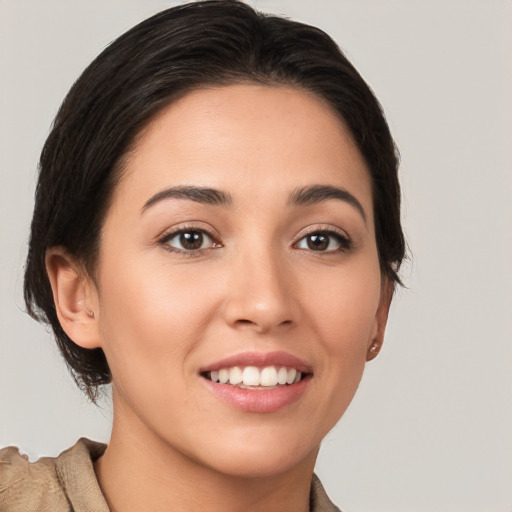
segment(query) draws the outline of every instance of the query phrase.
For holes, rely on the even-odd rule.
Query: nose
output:
[[[231,327],[238,329],[246,329],[261,334],[287,329],[296,324],[298,317],[298,303],[296,294],[297,290],[290,264],[283,258],[279,258],[270,251],[264,253],[260,250],[258,254],[242,255],[232,262],[230,273],[229,286],[223,312],[225,320]]]

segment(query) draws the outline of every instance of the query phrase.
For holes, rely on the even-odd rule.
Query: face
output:
[[[113,375],[116,423],[124,425],[137,439],[156,441],[161,447],[221,473],[252,476],[275,474],[314,460],[321,440],[345,412],[359,384],[371,342],[382,337],[387,312],[375,240],[370,178],[365,163],[345,126],[328,106],[311,94],[286,88],[242,85],[193,91],[161,112],[141,134],[115,192],[103,229],[94,298],[90,300],[98,327],[97,346],[103,347]]]

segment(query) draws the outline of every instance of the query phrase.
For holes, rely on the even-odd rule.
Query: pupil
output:
[[[187,249],[198,249],[202,246],[203,242],[203,233],[195,231],[197,232],[188,232],[180,234],[180,242],[183,247]]]
[[[325,235],[320,234],[320,235],[316,234],[314,235],[309,235],[307,243],[308,243],[308,247],[312,250],[323,250],[327,249],[329,242],[329,238]]]

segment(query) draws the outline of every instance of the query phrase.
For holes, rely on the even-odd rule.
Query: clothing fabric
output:
[[[106,445],[82,438],[71,448],[65,451],[55,458],[45,457],[31,464],[16,448],[10,447],[0,450],[0,512],[109,512],[108,506],[102,493],[95,475],[93,464],[105,451]],[[317,476],[313,475],[310,498],[310,512],[340,512],[338,508],[332,504]]]

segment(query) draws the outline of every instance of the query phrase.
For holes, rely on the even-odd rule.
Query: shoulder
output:
[[[102,497],[94,474],[93,465],[94,458],[100,456],[104,449],[104,445],[81,438],[74,446],[55,458],[51,457],[44,457],[33,463],[29,462],[27,457],[21,455],[16,447],[8,447],[0,450],[0,511],[5,512],[22,512],[46,510],[51,510],[55,512],[67,512],[74,509],[81,510],[73,503],[77,500],[79,505],[85,499],[91,498],[91,488],[93,497]]]
[[[30,463],[27,458],[21,455],[16,447],[8,447],[0,451],[0,510],[10,512],[51,509],[57,511],[68,511],[71,507],[59,483],[54,458],[45,457],[34,463]]]
[[[313,474],[311,485],[310,500],[310,510],[313,512],[341,512],[339,508],[334,505],[329,498],[326,492],[317,475]]]

